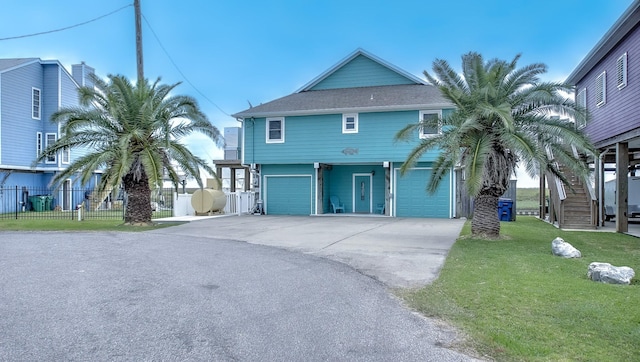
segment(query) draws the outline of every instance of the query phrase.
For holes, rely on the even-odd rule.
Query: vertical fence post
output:
[[[16,184],[15,193],[16,207],[16,211],[15,215],[16,221],[18,218],[18,210],[20,207],[20,205],[18,199],[18,187]]]

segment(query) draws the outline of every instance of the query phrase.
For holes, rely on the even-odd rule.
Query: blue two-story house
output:
[[[633,181],[636,186],[640,183],[636,172],[640,167],[640,2],[635,0],[567,78],[567,83],[575,86],[575,95],[576,103],[586,107],[592,117],[588,123],[577,125],[583,128],[600,153],[594,162],[596,171],[595,196],[599,201],[599,222],[601,226],[613,214],[616,219],[616,230],[620,232],[628,232],[628,218],[640,212],[640,204],[632,199],[638,200],[638,190],[629,190],[629,183]],[[616,178],[614,200],[605,200],[604,180],[605,171],[615,171]],[[606,207],[606,205],[615,205],[615,209]]]
[[[0,204],[5,208],[15,207],[16,202],[7,202],[7,198],[15,197],[12,192],[7,192],[9,188],[18,187],[24,191],[52,194],[57,201],[57,205],[66,210],[74,207],[71,198],[70,189],[88,185],[78,185],[76,180],[68,180],[56,189],[51,189],[49,184],[56,172],[63,170],[76,157],[82,154],[82,150],[67,150],[34,165],[34,161],[45,147],[60,138],[60,126],[50,121],[51,115],[62,107],[79,106],[77,89],[84,85],[91,85],[89,75],[95,71],[85,64],[73,65],[71,74],[57,60],[43,60],[36,58],[23,59],[0,59],[0,189],[5,190],[0,196]],[[10,212],[14,210],[6,209],[1,212]]]
[[[402,175],[399,170],[409,153],[420,141],[441,131],[435,128],[423,127],[411,142],[397,142],[394,138],[397,132],[405,126],[433,117],[440,117],[453,109],[453,105],[444,99],[437,88],[363,50],[360,48],[292,94],[245,110],[234,115],[242,124],[242,163],[250,166],[255,176],[255,184],[267,214],[313,215],[337,212],[386,215],[390,216],[451,218],[456,216],[455,174],[454,169],[443,179],[437,192],[430,194],[425,191],[431,171],[431,163],[438,153],[426,153],[411,171]]]

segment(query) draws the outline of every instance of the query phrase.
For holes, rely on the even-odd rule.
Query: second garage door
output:
[[[276,215],[308,215],[312,214],[312,191],[311,176],[265,176],[265,186],[266,190],[265,199],[265,208],[267,214]]]
[[[423,217],[446,218],[450,218],[450,175],[448,175],[442,180],[438,189],[434,194],[427,193],[426,187],[432,171],[429,169],[416,168],[402,176],[397,168],[395,171],[395,202],[396,216],[401,217]]]

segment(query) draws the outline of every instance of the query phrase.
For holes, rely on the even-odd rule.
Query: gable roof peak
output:
[[[407,72],[384,60],[361,48],[358,48],[330,68],[294,92],[298,93],[311,90],[315,86],[330,76],[344,66],[352,61],[359,56],[363,56],[380,65],[394,72],[412,82],[416,84],[426,85],[427,83],[423,80]]]
[[[0,72],[8,71],[25,65],[40,61],[40,58],[5,58],[0,60]]]

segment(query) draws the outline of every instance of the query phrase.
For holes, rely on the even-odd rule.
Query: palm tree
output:
[[[422,140],[410,153],[400,172],[407,172],[427,150],[441,150],[433,164],[433,173],[427,185],[428,192],[434,192],[442,179],[452,167],[461,167],[465,175],[465,186],[470,196],[475,197],[471,231],[474,236],[498,237],[501,230],[497,211],[498,198],[505,193],[510,179],[519,163],[523,165],[530,176],[535,177],[546,170],[552,172],[568,185],[567,180],[558,169],[554,161],[558,161],[578,175],[587,175],[589,166],[574,155],[573,147],[579,154],[592,155],[595,151],[589,140],[575,125],[574,120],[586,121],[586,111],[562,95],[572,91],[571,87],[561,83],[541,82],[538,76],[546,72],[547,66],[539,63],[517,68],[518,55],[510,62],[496,59],[485,61],[480,54],[472,52],[462,56],[462,74],[456,73],[446,61],[438,59],[433,62],[434,77],[425,70],[424,75],[430,83],[439,88],[443,96],[455,105],[455,110],[440,119],[436,119],[408,126],[398,132],[395,139],[410,139],[420,127],[440,127],[441,133],[433,137]]]
[[[176,186],[180,179],[175,165],[188,177],[195,177],[201,187],[200,167],[214,176],[214,170],[202,159],[196,156],[180,142],[182,138],[196,132],[202,133],[219,145],[221,138],[219,130],[211,124],[199,108],[197,102],[192,97],[170,94],[180,83],[169,85],[160,84],[160,77],[152,85],[146,80],[140,81],[135,85],[122,75],[108,75],[108,81],[93,76],[94,87],[81,87],[79,91],[80,107],[69,107],[61,109],[52,116],[52,121],[60,124],[60,138],[44,150],[39,160],[71,148],[87,151],[52,179],[52,184],[57,184],[79,173],[81,184],[87,184],[95,170],[103,170],[97,191],[107,190],[122,186],[127,196],[125,224],[144,225],[151,223],[152,211],[150,199],[151,188],[161,186],[165,174]]]

